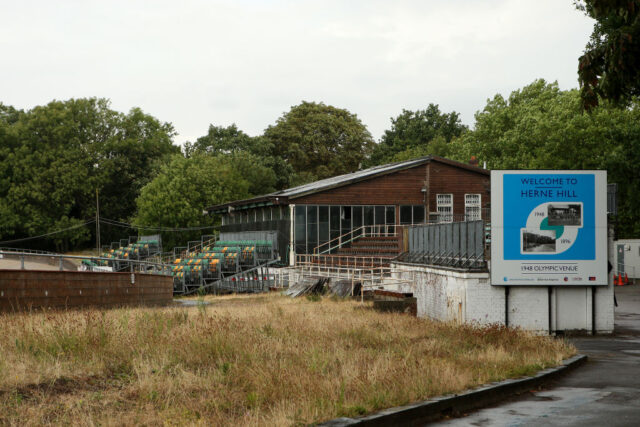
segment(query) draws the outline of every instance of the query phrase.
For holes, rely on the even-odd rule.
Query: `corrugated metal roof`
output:
[[[294,197],[342,185],[353,181],[357,181],[372,176],[379,175],[419,165],[427,162],[432,157],[428,156],[417,159],[381,165],[358,171],[321,180],[273,193],[275,195],[287,197]]]

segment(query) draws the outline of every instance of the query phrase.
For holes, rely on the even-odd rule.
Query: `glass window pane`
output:
[[[306,253],[306,206],[295,206],[295,249],[296,253]]]
[[[412,222],[412,206],[408,206],[404,205],[406,206],[400,206],[400,223],[403,224],[411,224]]]
[[[385,223],[388,224],[395,224],[395,206],[386,206],[386,219]]]
[[[340,217],[341,215],[341,234],[343,234],[348,233],[351,229],[351,206],[341,206]]]
[[[307,253],[312,253],[318,243],[318,211],[317,206],[313,205],[314,206],[307,206]]]
[[[413,206],[413,223],[415,224],[424,223],[425,217],[425,207],[422,205],[417,205]]]
[[[453,194],[437,194],[436,198],[437,204],[437,210],[439,218],[439,222],[453,222]]]
[[[340,206],[330,206],[330,236],[331,240],[332,240],[340,236]]]
[[[374,210],[375,212],[375,224],[378,225],[383,225],[385,222],[385,207],[383,206],[375,206]]]
[[[363,216],[363,210],[362,206],[353,206],[352,213],[352,218],[353,230],[362,226]]]
[[[327,206],[319,206],[318,208],[319,222],[329,222],[329,207]]]
[[[365,206],[364,209],[364,225],[374,225],[374,207],[372,206]]]
[[[319,206],[318,208],[319,222],[319,226],[318,245],[324,244],[329,241],[329,206]],[[320,249],[323,251],[328,248],[324,247]]]

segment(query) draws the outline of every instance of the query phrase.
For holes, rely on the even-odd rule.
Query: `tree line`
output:
[[[458,112],[442,112],[435,103],[416,111],[403,110],[376,143],[358,116],[346,110],[321,103],[304,102],[289,109],[259,136],[250,136],[235,126],[210,125],[207,134],[180,148],[174,141],[176,134],[172,125],[135,108],[125,114],[111,109],[108,100],[92,98],[57,101],[25,111],[0,103],[0,243],[65,229],[69,230],[40,239],[0,245],[64,251],[93,245],[96,230],[92,224],[69,229],[95,217],[97,190],[101,216],[124,223],[175,228],[215,226],[216,218],[202,215],[206,206],[254,196],[371,166],[433,154],[465,162],[473,156],[492,169],[607,169],[610,182],[618,183],[618,237],[637,237],[640,233],[640,198],[635,196],[640,193],[640,106],[635,98],[623,106],[602,100],[585,113],[580,90],[560,90],[557,84],[537,80],[505,97],[497,93],[476,115],[472,130],[462,124]],[[103,244],[139,232],[114,222],[102,225],[101,238]],[[198,237],[207,231],[163,232],[166,248]],[[156,231],[140,229],[141,233],[152,234]]]

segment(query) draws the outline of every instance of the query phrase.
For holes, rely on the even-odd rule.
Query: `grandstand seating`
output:
[[[174,280],[174,293],[181,294],[238,273],[255,267],[264,262],[274,259],[275,255],[272,242],[260,240],[243,240],[239,241],[217,241],[213,244],[202,247],[198,252],[184,252],[183,256],[174,260],[172,268]]]
[[[120,246],[116,249],[113,248],[101,254],[99,260],[92,260],[88,259],[82,260],[82,264],[88,268],[92,268],[97,266],[106,267],[111,267],[113,271],[121,271],[129,269],[131,263],[125,262],[130,260],[139,261],[144,260],[150,257],[160,254],[162,249],[159,240],[139,240],[124,246]],[[112,246],[119,245],[114,242]]]

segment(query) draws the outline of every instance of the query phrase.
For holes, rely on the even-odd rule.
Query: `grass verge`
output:
[[[550,339],[496,326],[477,327],[438,323],[403,315],[379,313],[360,303],[324,298],[319,301],[262,295],[214,299],[206,297],[213,304],[187,308],[133,308],[0,315],[0,424],[16,425],[54,423],[123,425],[134,424],[292,425],[317,422],[340,416],[355,416],[498,380],[525,375],[555,365],[576,352],[566,341]]]

